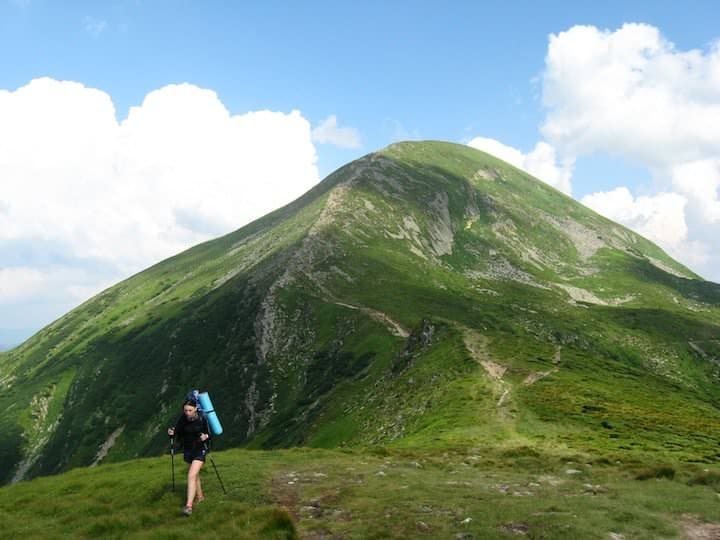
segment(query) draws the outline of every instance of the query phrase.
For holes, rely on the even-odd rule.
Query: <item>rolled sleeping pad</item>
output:
[[[211,400],[207,392],[203,392],[198,395],[198,400],[202,411],[207,420],[213,435],[220,435],[224,432],[221,424],[212,404]]]

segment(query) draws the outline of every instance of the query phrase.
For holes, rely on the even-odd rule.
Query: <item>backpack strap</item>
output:
[[[201,409],[198,409],[198,413],[200,416],[202,420],[205,431],[204,432],[208,434],[211,438],[212,434],[207,417]]]

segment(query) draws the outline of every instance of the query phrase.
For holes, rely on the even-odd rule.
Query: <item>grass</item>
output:
[[[94,468],[76,469],[62,475],[37,479],[0,490],[0,514],[8,524],[11,536],[29,538],[55,538],[66,537],[89,538],[123,538],[129,536],[141,538],[196,538],[200,527],[205,538],[266,538],[289,539],[298,537],[291,519],[286,511],[272,503],[265,487],[268,483],[269,472],[263,456],[256,454],[249,458],[219,454],[215,460],[229,490],[224,496],[209,464],[204,474],[204,483],[209,499],[197,507],[191,521],[180,517],[180,509],[184,503],[185,465],[176,455],[176,491],[172,491],[170,457],[133,461]]]
[[[216,455],[231,492],[200,508],[192,521],[219,537],[459,537],[606,538],[612,532],[635,538],[678,537],[684,519],[717,520],[720,413],[720,287],[697,279],[653,245],[504,163],[461,145],[408,142],[343,167],[301,199],[229,235],[188,250],[103,292],[0,359],[0,484],[9,481],[21,460],[33,456],[29,478],[89,465],[113,432],[124,429],[101,466],[0,490],[0,517],[25,536],[184,537],[193,533],[188,521],[176,519],[182,496],[169,492],[167,460],[121,461],[160,454],[167,444],[162,427],[174,421],[180,399],[191,388],[210,389],[226,430],[216,448],[246,447]],[[571,299],[562,285],[586,293],[607,306]],[[399,338],[398,325],[412,334]],[[300,446],[306,450],[269,450]]]
[[[57,476],[40,478],[0,489],[0,518],[9,537],[38,538],[193,538],[202,530],[203,537],[214,538],[467,538],[499,539],[516,537],[566,539],[606,539],[612,532],[632,539],[681,538],[685,521],[720,523],[718,470],[683,464],[657,464],[526,447],[487,446],[453,451],[381,448],[345,450],[297,449],[266,451],[229,450],[213,456],[228,492],[224,495],[209,463],[202,477],[207,500],[198,505],[190,518],[180,517],[184,488],[184,466],[176,462],[176,491],[172,493],[169,456],[74,470]]]

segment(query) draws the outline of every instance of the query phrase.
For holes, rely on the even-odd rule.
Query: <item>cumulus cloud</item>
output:
[[[702,221],[708,224],[713,224],[720,221],[720,202],[718,198],[718,189],[720,185],[720,158],[679,163],[671,166],[670,175],[673,186],[680,192],[688,196],[693,202]]]
[[[686,239],[688,227],[685,218],[685,207],[687,200],[683,197],[674,193],[661,193],[654,196],[642,196],[635,198],[626,187],[620,187],[611,191],[595,193],[582,198],[581,202],[601,214],[613,220],[627,225],[652,241],[665,243],[674,246]]]
[[[573,164],[572,160],[567,160],[562,164],[558,164],[555,149],[547,143],[542,141],[538,143],[532,151],[526,154],[515,148],[504,144],[496,140],[482,137],[475,137],[467,145],[481,150],[507,162],[514,166],[523,170],[565,193],[571,195],[571,181]]]
[[[14,91],[0,90],[0,234],[0,267],[11,268],[2,276],[17,284],[17,291],[33,292],[31,285],[40,286],[40,275],[29,271],[52,267],[54,275],[63,275],[65,282],[52,284],[74,299],[96,290],[111,277],[118,279],[209,238],[233,230],[298,197],[319,181],[310,123],[298,112],[256,111],[238,115],[230,114],[214,92],[188,84],[170,85],[149,93],[141,104],[131,109],[125,121],[118,122],[111,97],[102,91],[71,82],[41,78]],[[94,282],[82,269],[94,264]],[[32,246],[42,246],[42,252],[54,255],[42,258]]]
[[[614,31],[602,30],[592,26],[576,26],[550,37],[542,80],[544,105],[548,112],[540,131],[565,159],[575,159],[583,155],[603,153],[622,158],[647,168],[654,178],[656,193],[650,197],[634,199],[635,209],[643,205],[644,211],[629,212],[627,220],[617,219],[641,232],[654,231],[655,239],[664,247],[678,250],[680,240],[693,247],[686,259],[711,261],[710,251],[719,251],[717,224],[720,220],[720,166],[720,41],[713,42],[706,50],[681,51],[661,35],[659,29],[646,24],[626,24]],[[663,217],[647,209],[650,200],[656,205],[670,204],[672,210],[667,215],[667,227],[660,226]],[[680,199],[686,200],[682,210],[688,227],[684,238],[678,239]],[[595,193],[590,200],[597,202],[603,197]],[[618,198],[617,189],[605,198]],[[720,274],[714,270],[714,279],[720,278]]]
[[[550,37],[543,80],[543,102],[549,111],[541,130],[549,141],[564,153],[579,155],[600,150],[647,164],[659,165],[696,160],[720,152],[720,42],[715,42],[707,53],[696,50],[685,52],[676,50],[673,44],[664,39],[657,28],[643,24],[627,24],[615,32],[603,31],[591,26],[576,26],[565,32]]]
[[[319,125],[312,130],[312,140],[321,144],[331,144],[343,148],[353,149],[361,147],[360,137],[358,132],[355,128],[349,127],[339,127],[337,123],[337,119],[335,115],[331,115]]]

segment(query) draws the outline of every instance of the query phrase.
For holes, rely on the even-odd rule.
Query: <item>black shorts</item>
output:
[[[208,450],[203,447],[199,447],[188,450],[184,450],[184,461],[189,464],[196,460],[200,461],[205,462],[206,457]]]

